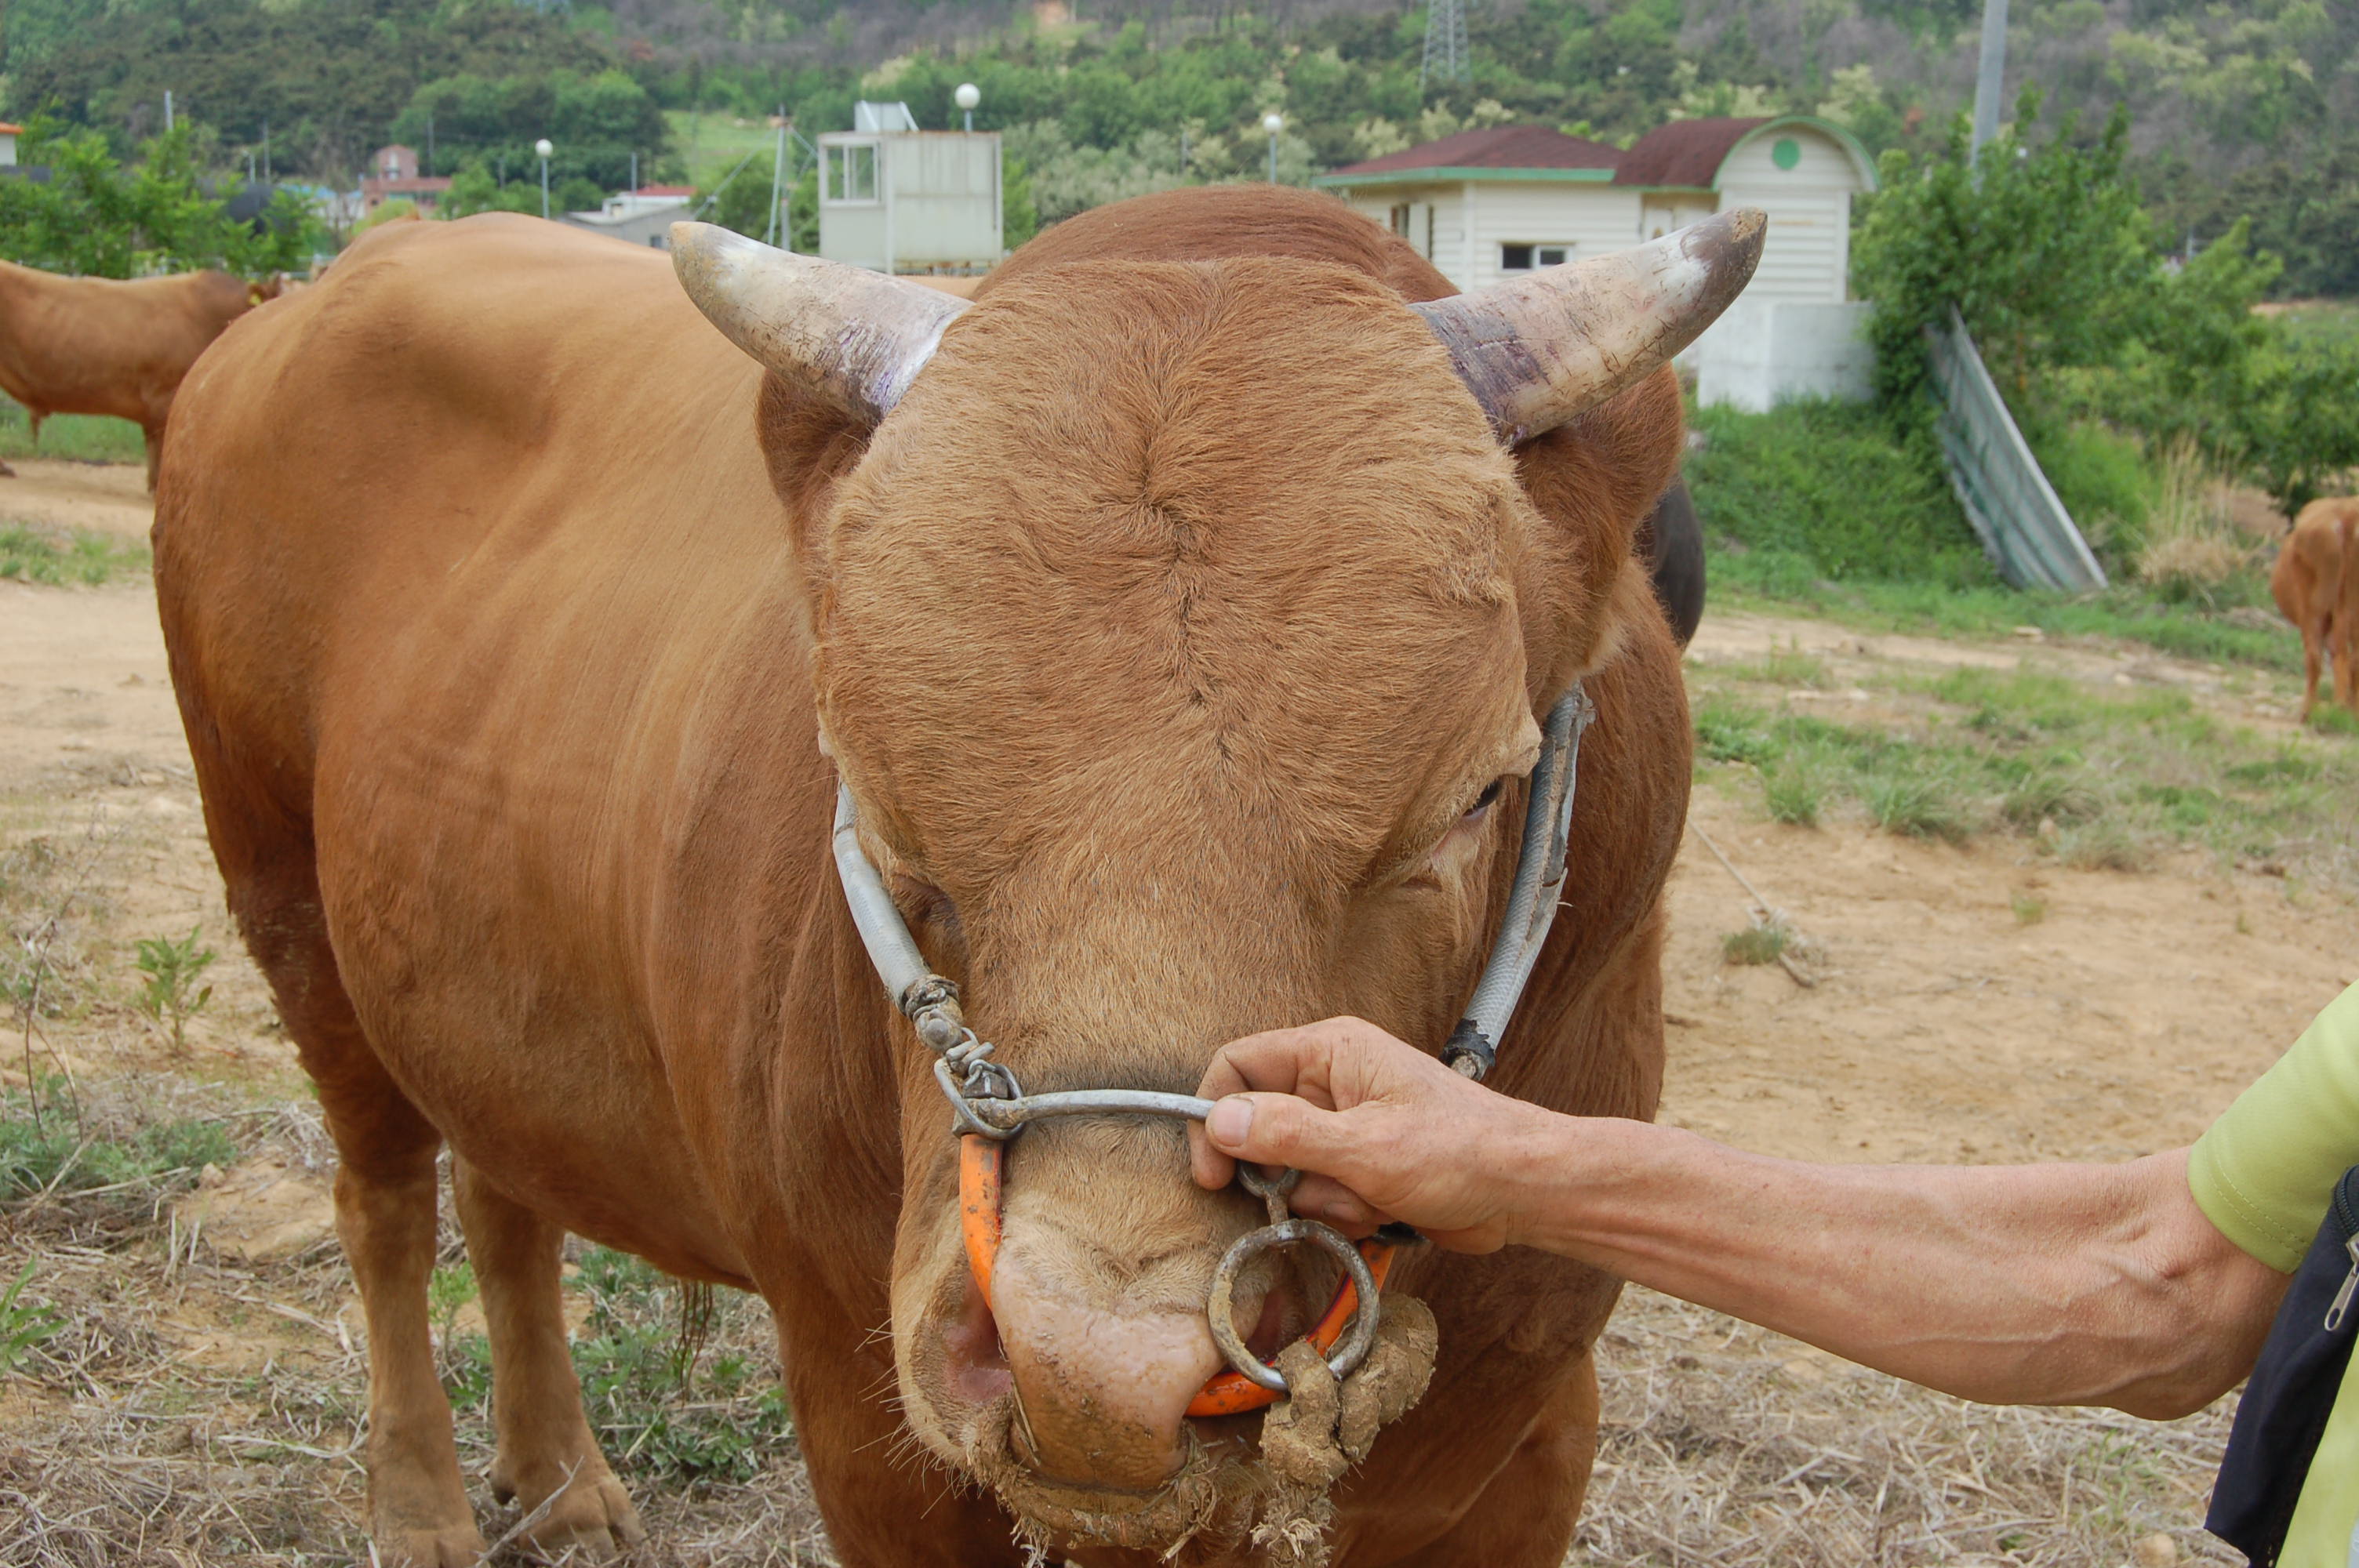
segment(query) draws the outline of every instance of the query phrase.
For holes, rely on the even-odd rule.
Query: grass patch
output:
[[[33,440],[28,416],[19,405],[0,398],[0,459],[39,458],[114,463],[146,463],[145,437],[139,426],[129,421],[97,416],[57,415],[44,420],[38,449]]]
[[[151,556],[146,545],[112,535],[76,528],[62,528],[30,523],[0,522],[0,578],[53,586],[100,586],[116,579],[147,574],[151,568]]]
[[[2180,689],[2094,687],[2047,673],[1973,668],[1876,676],[1884,714],[1849,724],[1782,700],[1787,686],[1756,666],[1726,665],[1699,673],[1693,704],[1700,767],[1757,778],[1765,814],[1776,821],[1812,827],[1843,811],[1897,835],[1962,844],[1988,832],[2017,834],[2075,868],[2144,870],[2166,846],[2206,849],[2220,859],[2298,862],[2346,881],[2359,878],[2349,847],[2359,818],[2359,748],[2336,736],[2267,738],[2201,710]]]
[[[2017,925],[2027,926],[2039,924],[2044,921],[2048,909],[2047,900],[2036,893],[2024,890],[2011,892],[2009,899],[2010,910]]]
[[[1948,485],[1929,417],[1909,423],[1897,421],[1872,405],[1832,401],[1795,401],[1757,416],[1715,406],[1690,410],[1691,424],[1705,439],[1687,461],[1686,475],[1708,537],[1762,559],[1762,568],[1796,580],[1902,579],[1952,589],[1996,581]]]
[[[220,1122],[202,1119],[178,1119],[105,1137],[86,1129],[62,1080],[51,1080],[41,1087],[38,1116],[33,1096],[15,1090],[0,1098],[0,1204],[20,1200],[45,1192],[73,1194],[103,1187],[135,1189],[150,1194],[186,1185],[208,1163],[225,1167],[236,1160],[239,1148]]]
[[[613,1465],[625,1479],[670,1485],[747,1482],[765,1473],[791,1445],[792,1419],[776,1367],[732,1347],[706,1356],[708,1341],[734,1342],[737,1314],[767,1315],[757,1299],[673,1280],[635,1256],[594,1246],[587,1249],[569,1287],[587,1293],[591,1306],[585,1331],[571,1346],[588,1418]],[[429,1295],[446,1329],[446,1383],[455,1409],[480,1422],[490,1413],[491,1369],[488,1346],[479,1334],[448,1342],[447,1330],[460,1305],[474,1294],[474,1281],[462,1267],[438,1271]]]

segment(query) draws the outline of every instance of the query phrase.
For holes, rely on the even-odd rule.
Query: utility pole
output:
[[[263,178],[267,183],[272,178],[269,147],[269,123],[266,115],[262,122],[262,135],[261,150]]]
[[[640,188],[638,170],[638,153],[635,148],[630,156],[630,182],[629,189],[632,194],[636,195]]]
[[[165,130],[168,135],[175,128],[173,92],[168,89],[164,92],[164,109]]]
[[[779,236],[781,191],[784,178],[787,151],[788,122],[782,103],[773,120],[777,130],[773,178],[764,243],[777,245]]]
[[[549,139],[543,137],[537,141],[534,149],[539,158],[541,191],[541,215],[546,221],[549,216],[549,160],[554,147]]]
[[[1268,135],[1268,182],[1274,185],[1277,182],[1277,156],[1278,137],[1284,124],[1283,117],[1274,111],[1265,114],[1262,124]]]
[[[1976,158],[1983,147],[1996,135],[2001,111],[2008,8],[2007,0],[1984,0],[1971,149]]]
[[[430,178],[434,172],[435,145],[435,135],[434,117],[430,110],[427,116],[428,146],[425,168],[423,172]]]

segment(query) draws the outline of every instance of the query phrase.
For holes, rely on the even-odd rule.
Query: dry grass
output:
[[[2191,439],[2182,438],[2164,448],[2158,456],[2159,493],[2146,524],[2134,562],[2138,579],[2152,585],[2201,594],[2217,589],[2254,562],[2257,544],[2234,520],[2223,483],[2209,470]]]
[[[2240,1559],[2198,1529],[2234,1401],[2180,1422],[2149,1423],[2111,1411],[1978,1407],[1887,1379],[1764,1330],[1634,1287],[1600,1346],[1605,1431],[1571,1563],[1629,1568],[1720,1563],[1835,1568],[1931,1563],[2022,1565],[2026,1568],[2121,1568],[2143,1536],[2168,1531],[2186,1560],[2233,1563]]]

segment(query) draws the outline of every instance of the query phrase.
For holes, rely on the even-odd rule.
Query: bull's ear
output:
[[[679,222],[669,231],[675,273],[692,301],[723,333],[756,360],[796,386],[873,427],[896,405],[934,351],[947,324],[968,307],[964,299],[851,265],[779,251],[714,225]]]
[[[1630,250],[1549,268],[1457,297],[1411,305],[1451,353],[1456,368],[1504,439],[1512,444],[1555,428],[1651,374],[1709,327],[1750,280],[1759,258],[1767,219],[1759,209],[1742,207]]]

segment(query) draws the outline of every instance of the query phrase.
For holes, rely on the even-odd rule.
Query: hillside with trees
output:
[[[1674,115],[1808,111],[1846,123],[1874,149],[1932,153],[1971,93],[1978,0],[1474,0],[1472,80],[1419,85],[1424,10],[1390,0],[1283,0],[1256,12],[1220,0],[620,0],[596,6],[548,0],[15,0],[0,34],[0,114],[41,111],[105,132],[123,151],[160,128],[163,92],[218,130],[228,157],[267,146],[276,170],[347,182],[369,149],[397,136],[434,153],[436,173],[512,166],[540,134],[560,143],[558,178],[616,185],[636,151],[644,172],[678,174],[660,111],[707,108],[752,118],[783,108],[808,132],[842,126],[856,96],[907,98],[924,124],[951,124],[950,89],[969,79],[984,89],[977,125],[1006,132],[1044,222],[1110,198],[1192,179],[1246,177],[1261,165],[1260,114],[1284,112],[1280,178],[1293,178],[1473,124],[1537,121],[1622,143]],[[2041,85],[2048,129],[2071,119],[2092,141],[2117,104],[2130,116],[2126,157],[2149,216],[2181,244],[2201,244],[2247,219],[2254,241],[2285,258],[2278,295],[2359,292],[2359,8],[2309,0],[2016,0],[2009,79]]]

